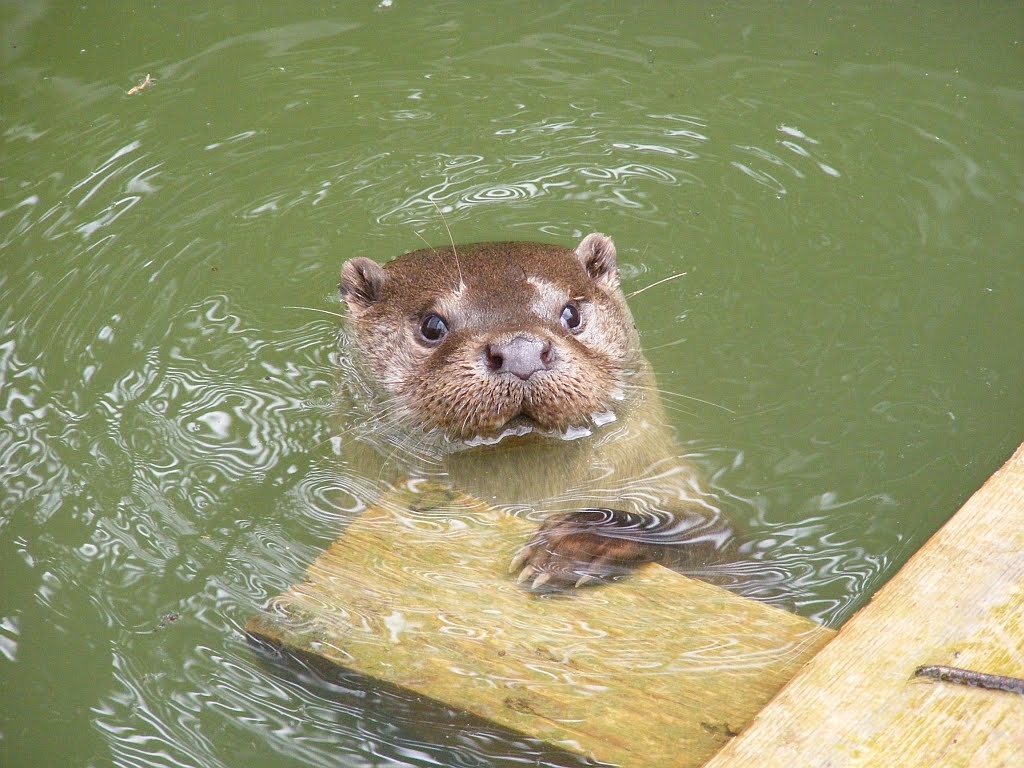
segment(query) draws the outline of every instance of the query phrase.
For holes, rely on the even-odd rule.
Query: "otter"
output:
[[[563,591],[624,576],[641,563],[655,561],[711,581],[708,566],[734,558],[739,537],[703,483],[699,471],[680,456],[619,280],[616,249],[611,237],[593,232],[572,248],[532,242],[502,242],[420,249],[381,265],[361,256],[342,266],[340,288],[359,365],[367,374],[374,404],[367,412],[371,428],[392,432],[381,455],[397,474],[433,477],[498,507],[541,520],[538,530],[509,565],[511,571],[529,590]]]

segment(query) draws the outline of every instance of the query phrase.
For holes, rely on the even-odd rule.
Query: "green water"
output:
[[[292,306],[341,312],[335,293],[340,263],[357,254],[383,259],[447,238],[438,208],[458,240],[537,239],[569,245],[592,229],[615,236],[627,291],[685,273],[636,297],[633,310],[662,388],[694,399],[672,398],[674,427],[726,505],[789,576],[804,614],[837,627],[865,602],[1024,438],[1024,217],[1024,8],[1018,3],[843,4],[395,3],[384,9],[372,2],[256,4],[16,3],[0,8],[0,758],[5,766],[533,765],[548,759],[529,743],[350,680],[326,684],[259,663],[239,631],[248,616],[296,580],[366,499],[366,482],[345,475],[332,446],[338,319]],[[149,72],[157,83],[137,95],[125,94]]]

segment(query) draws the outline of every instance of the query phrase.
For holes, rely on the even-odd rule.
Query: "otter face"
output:
[[[534,243],[484,243],[439,250],[427,249],[406,254],[382,267],[362,257],[343,264],[340,287],[360,349],[382,388],[390,395],[397,412],[424,431],[439,430],[455,441],[491,440],[532,431],[562,433],[591,425],[596,417],[609,413],[638,355],[638,343],[626,303],[619,288],[615,248],[610,238],[594,233],[583,239],[575,250]]]

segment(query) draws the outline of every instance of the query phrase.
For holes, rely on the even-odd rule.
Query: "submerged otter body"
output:
[[[365,257],[351,260],[342,267],[341,288],[358,351],[380,395],[381,428],[407,434],[410,440],[436,448],[427,470],[491,504],[543,514],[545,521],[511,566],[536,589],[572,586],[622,573],[641,561],[658,560],[692,572],[732,554],[734,533],[703,487],[696,469],[678,457],[619,282],[615,247],[607,236],[591,233],[574,250],[539,243],[488,243],[412,251],[381,267]]]

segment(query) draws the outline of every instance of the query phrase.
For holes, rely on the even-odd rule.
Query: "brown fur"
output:
[[[628,309],[622,299],[610,239],[592,239],[581,252],[533,243],[495,243],[464,246],[459,249],[421,250],[404,255],[381,268],[364,258],[345,263],[340,287],[355,321],[357,342],[378,380],[402,404],[405,414],[422,429],[439,429],[455,440],[494,436],[514,417],[525,414],[543,431],[557,432],[586,425],[591,415],[607,410],[613,393],[639,348]],[[555,359],[549,371],[526,382],[490,374],[482,360],[484,347],[523,332],[524,327],[534,337],[551,345]],[[433,349],[416,341],[422,318],[435,311],[447,320],[450,330],[443,343]],[[560,312],[571,299],[580,305],[585,327],[579,334],[570,334],[560,325]]]
[[[445,458],[444,478],[483,499],[561,512],[549,519],[513,565],[535,584],[564,586],[607,576],[644,560],[665,560],[666,544],[684,553],[676,558],[698,566],[729,545],[732,533],[704,490],[693,467],[673,455],[673,443],[619,283],[615,247],[607,236],[594,234],[584,238],[575,250],[535,243],[487,243],[407,253],[382,267],[363,257],[345,263],[340,282],[359,350],[385,396],[386,410],[411,433],[440,434],[454,447],[500,440],[498,444],[453,451]],[[496,364],[511,347],[521,350],[528,369],[514,375]],[[432,314],[442,318],[448,331],[438,342],[424,338],[420,328]],[[579,310],[579,326],[569,327],[563,314],[570,303]],[[582,439],[558,439],[566,433],[590,435]],[[517,436],[532,429],[529,439]]]

